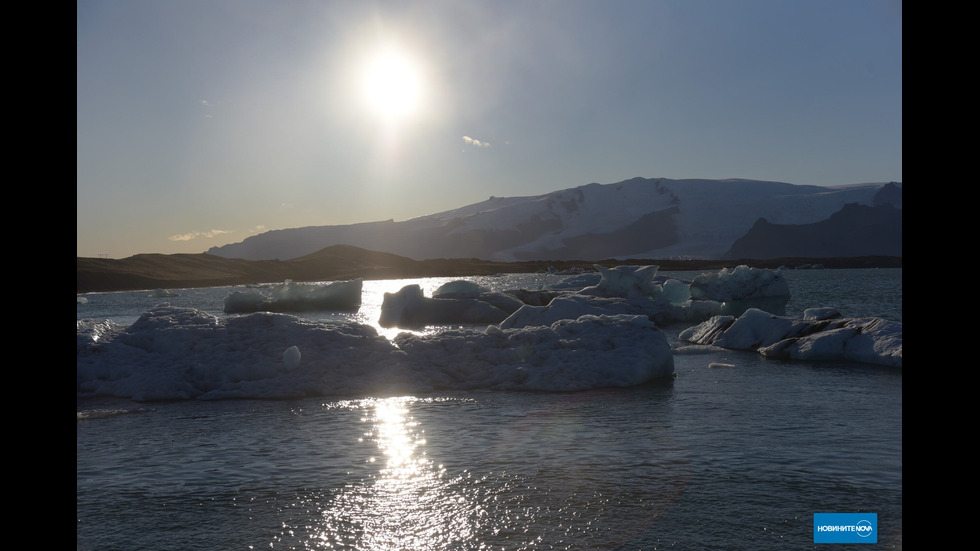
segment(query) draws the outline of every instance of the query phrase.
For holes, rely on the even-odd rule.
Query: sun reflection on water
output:
[[[444,466],[435,464],[426,456],[424,431],[411,415],[409,405],[417,399],[410,397],[364,400],[366,414],[361,421],[371,424],[363,439],[377,444],[378,455],[368,456],[365,461],[382,464],[377,476],[361,482],[347,485],[323,513],[325,527],[317,536],[318,544],[327,549],[417,550],[438,549],[470,540],[473,536],[472,519],[479,516],[479,507],[461,493],[451,490],[457,484],[448,478]]]

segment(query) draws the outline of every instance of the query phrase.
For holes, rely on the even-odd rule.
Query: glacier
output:
[[[269,231],[235,243],[209,249],[207,254],[253,260],[300,257],[340,243],[421,260],[432,258],[475,258],[498,261],[658,258],[723,258],[737,239],[746,234],[761,217],[773,224],[811,224],[825,220],[848,204],[872,205],[886,184],[874,183],[833,187],[810,186],[744,179],[712,180],[700,179],[636,178],[609,184],[593,183],[533,197],[495,197],[463,207],[403,221],[386,220],[349,225],[304,227]]]

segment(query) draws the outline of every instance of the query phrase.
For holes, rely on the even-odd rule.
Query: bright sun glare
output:
[[[363,83],[364,97],[370,110],[387,123],[397,123],[409,118],[418,112],[421,100],[422,84],[418,68],[408,56],[394,51],[388,51],[380,54],[370,61],[365,69]]]

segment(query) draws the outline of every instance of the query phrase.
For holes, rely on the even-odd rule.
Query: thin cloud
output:
[[[171,236],[168,239],[172,241],[190,241],[199,238],[213,238],[220,235],[233,233],[234,232],[223,230],[217,230],[213,229],[205,232],[192,232],[184,234],[180,234]]]
[[[468,136],[463,136],[462,139],[466,144],[471,145],[477,147],[484,147],[488,148],[491,147],[491,144],[487,142],[483,142],[479,140],[474,139]]]

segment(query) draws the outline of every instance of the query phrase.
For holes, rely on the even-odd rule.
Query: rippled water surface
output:
[[[852,363],[772,361],[753,353],[711,350],[675,354],[676,380],[635,388],[565,394],[492,392],[442,393],[414,396],[369,396],[296,400],[139,403],[112,399],[77,403],[77,546],[78,550],[277,549],[423,550],[428,549],[820,549],[813,542],[813,512],[877,512],[880,549],[902,548],[902,371]],[[850,317],[874,315],[901,321],[901,270],[799,270],[785,273],[794,294],[786,313],[795,316],[810,306],[834,306]],[[196,300],[220,307],[220,291],[186,291],[172,301]],[[114,300],[142,309],[145,296],[112,294]],[[102,305],[94,294],[89,309],[103,308],[119,318],[136,314]],[[672,340],[683,327],[665,329]],[[712,362],[735,366],[708,368]]]

